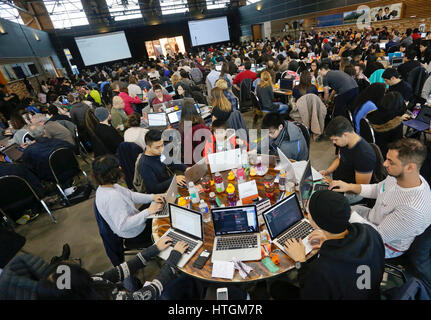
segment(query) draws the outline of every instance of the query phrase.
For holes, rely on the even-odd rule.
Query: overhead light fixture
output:
[[[40,39],[37,33],[35,32],[33,32],[34,36],[37,41],[40,41]]]
[[[5,35],[3,34],[7,34],[7,33],[1,24],[0,25],[0,34]]]
[[[261,11],[262,7],[262,4],[260,3],[256,5],[256,9],[257,11]]]

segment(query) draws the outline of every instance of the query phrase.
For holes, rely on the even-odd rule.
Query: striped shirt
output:
[[[430,186],[422,176],[420,176],[422,183],[420,186],[412,188],[403,188],[398,185],[396,178],[389,176],[384,180],[378,184],[368,185],[361,185],[362,189],[360,195],[367,198],[377,199],[375,205],[369,212],[367,219],[361,217],[355,213],[355,217],[362,221],[359,222],[367,223],[374,227],[381,235],[385,244],[399,251],[407,251],[417,235],[421,235],[431,223],[431,193]]]

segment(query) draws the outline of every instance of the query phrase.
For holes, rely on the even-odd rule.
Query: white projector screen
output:
[[[223,17],[200,20],[194,20],[188,22],[189,28],[192,44],[192,46],[196,46],[226,41],[230,40],[228,24],[226,15]]]
[[[81,37],[74,37],[84,63],[87,66],[106,62],[129,58],[131,58],[131,54],[124,31],[116,32],[96,35]]]

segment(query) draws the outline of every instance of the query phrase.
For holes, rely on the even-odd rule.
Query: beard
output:
[[[392,174],[388,172],[388,175],[393,177],[397,179],[402,179],[404,175],[402,171],[399,175],[398,173],[398,175]]]

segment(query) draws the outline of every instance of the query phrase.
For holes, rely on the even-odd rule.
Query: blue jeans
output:
[[[281,113],[279,114],[284,114],[288,112],[290,108],[289,105],[281,103],[282,102],[274,102],[274,104],[278,106],[278,110],[275,112]]]

